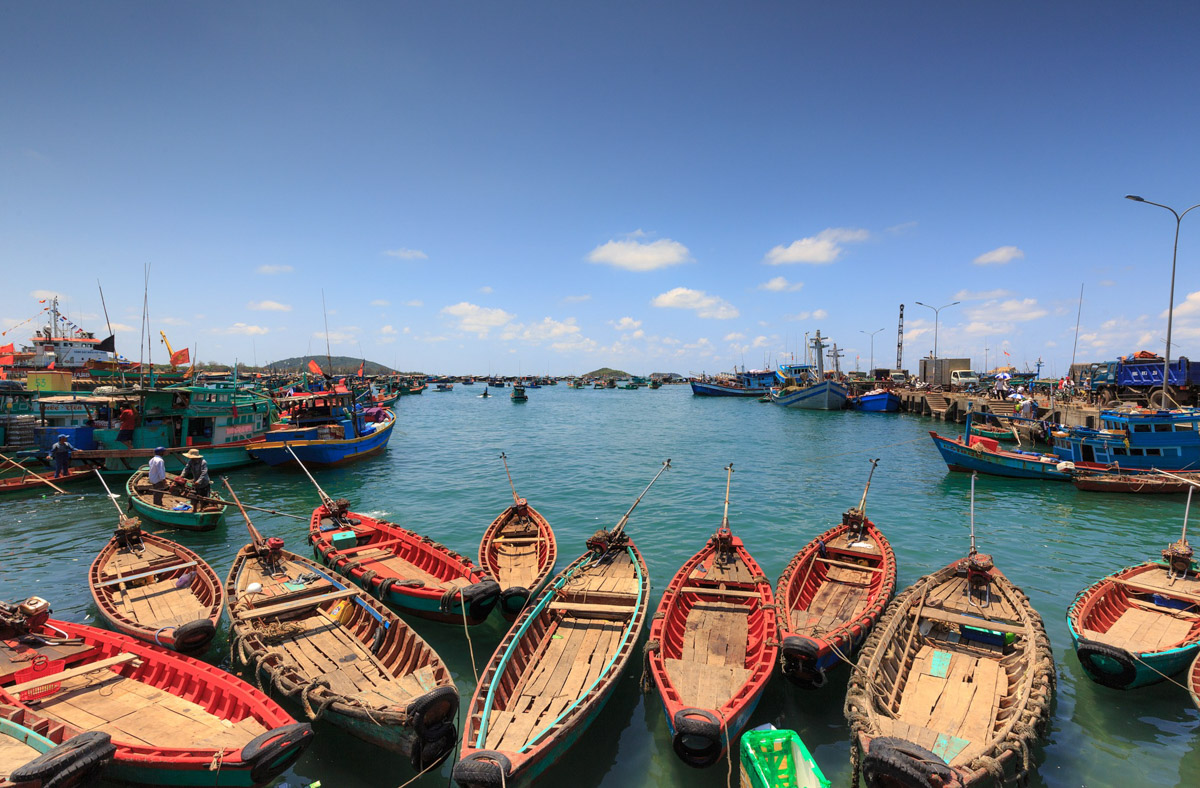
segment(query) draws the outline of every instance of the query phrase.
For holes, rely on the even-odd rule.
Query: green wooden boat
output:
[[[988,425],[973,423],[970,429],[971,434],[999,441],[1012,442],[1016,440],[1012,430],[1004,428]]]
[[[224,517],[226,506],[193,501],[183,496],[164,491],[161,506],[153,504],[153,492],[148,481],[148,466],[142,466],[127,481],[126,488],[130,508],[145,520],[182,530],[199,531],[214,530]],[[209,497],[220,498],[214,489]]]
[[[831,782],[826,779],[810,753],[798,735],[792,730],[778,730],[766,725],[766,729],[747,730],[741,737],[740,750],[741,784],[744,788],[830,788]]]

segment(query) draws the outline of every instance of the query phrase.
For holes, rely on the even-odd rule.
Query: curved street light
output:
[[[1169,392],[1169,378],[1174,295],[1177,254],[1180,225],[1183,217],[1193,209],[1200,207],[1200,204],[1194,205],[1180,213],[1169,206],[1150,201],[1136,195],[1125,195],[1126,199],[1163,208],[1171,212],[1176,220],[1176,228],[1174,242],[1169,297],[1168,320],[1166,342],[1166,350],[1164,359],[1163,404],[1174,401]]]
[[[871,339],[871,356],[870,369],[873,370],[874,369],[873,358],[873,339],[874,335],[885,329],[882,328],[872,332],[869,332],[864,330],[860,330],[860,333],[863,333],[869,335]]]
[[[917,301],[916,304],[929,308],[935,312],[935,335],[934,358],[938,358],[938,318],[941,309],[960,304],[961,302],[957,301],[938,307],[931,306],[922,302]]]

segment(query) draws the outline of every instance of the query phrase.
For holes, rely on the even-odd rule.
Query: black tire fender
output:
[[[381,580],[376,597],[381,601],[386,601],[387,595],[391,588],[399,582],[399,579],[395,577],[388,577]]]
[[[827,676],[825,671],[817,667],[817,662],[820,652],[820,646],[814,641],[806,637],[791,634],[783,639],[780,652],[781,670],[786,678],[797,687],[808,689],[821,689],[827,682]]]
[[[1085,671],[1092,680],[1104,686],[1116,689],[1127,689],[1136,678],[1137,672],[1135,659],[1128,651],[1103,643],[1080,637],[1076,644],[1076,653]],[[1098,661],[1101,657],[1117,663],[1121,670],[1117,675],[1101,670]]]
[[[511,762],[502,753],[488,750],[481,750],[470,753],[455,764],[452,771],[452,779],[462,788],[502,788],[507,782],[512,770]]]
[[[479,582],[462,588],[460,593],[462,605],[466,608],[469,619],[485,619],[498,602],[501,590],[499,585],[495,580],[485,579]]]
[[[267,784],[292,765],[312,741],[313,735],[312,727],[307,723],[294,723],[276,728],[259,735],[244,746],[241,752],[241,761],[249,767],[251,780],[256,785]]]
[[[954,777],[954,772],[943,759],[930,751],[904,739],[893,737],[877,737],[871,741],[868,751],[863,755],[862,766],[864,778],[868,786],[878,785],[881,778],[888,778],[887,785],[900,785],[909,788],[938,788]]]
[[[216,635],[216,626],[210,619],[198,619],[176,627],[172,635],[176,651],[185,653],[206,650]]]
[[[58,776],[67,772],[76,773],[81,769],[87,769],[106,764],[112,759],[116,749],[109,734],[97,731],[82,733],[70,738],[25,764],[13,770],[9,776],[11,783],[38,782],[49,784]]]
[[[423,739],[414,739],[410,756],[410,763],[415,772],[422,772],[435,767],[443,762],[454,752],[457,736],[457,730],[453,724],[444,724],[430,733],[436,734]]]
[[[501,591],[499,598],[499,603],[502,612],[512,615],[518,614],[528,602],[531,595],[529,589],[518,586],[512,586]]]
[[[723,749],[722,725],[717,717],[708,710],[695,708],[687,708],[677,711],[672,720],[676,731],[673,740],[673,749],[683,762],[695,768],[705,768],[712,765],[718,760]]]
[[[456,719],[460,702],[459,693],[452,687],[443,685],[417,698],[410,703],[406,710],[411,719],[413,729],[422,741],[438,737],[444,724],[451,723]]]

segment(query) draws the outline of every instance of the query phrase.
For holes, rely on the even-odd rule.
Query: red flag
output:
[[[357,374],[358,377],[363,377],[364,375],[365,359],[360,365]]]
[[[6,345],[0,346],[0,354],[10,354],[15,352],[14,343],[10,343]]]
[[[56,363],[57,362],[52,360],[48,365],[46,368],[47,370],[51,370],[55,369]]]
[[[321,375],[323,376],[324,374],[319,366],[315,360],[310,360],[308,363],[308,369],[314,374]]]
[[[10,355],[5,356],[0,356],[0,366],[12,366],[14,362],[14,356]]]
[[[181,366],[190,362],[189,348],[184,348],[173,353],[170,358],[170,362],[171,366]]]

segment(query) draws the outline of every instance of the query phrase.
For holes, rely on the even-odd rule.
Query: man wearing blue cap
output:
[[[49,454],[46,459],[53,459],[55,462],[55,473],[53,478],[58,479],[58,478],[70,475],[69,467],[71,455],[75,448],[68,441],[68,436],[65,434],[60,434],[56,442],[52,447]]]
[[[149,462],[148,480],[153,490],[153,505],[162,507],[162,496],[167,487],[165,462],[164,458],[165,448],[160,446],[155,448],[155,453]]]

